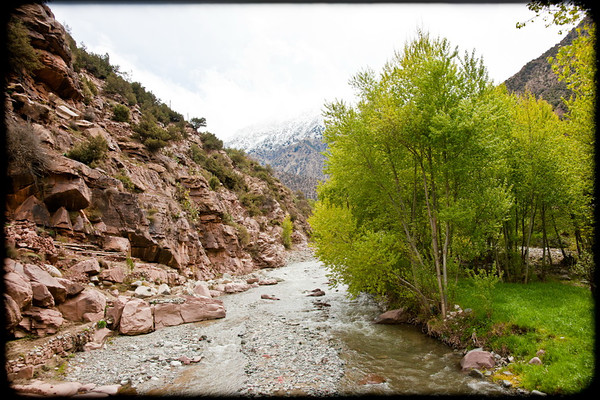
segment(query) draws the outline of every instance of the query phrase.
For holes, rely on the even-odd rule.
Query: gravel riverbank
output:
[[[311,259],[309,252],[293,253],[287,266],[280,269],[259,271],[267,278],[275,278],[280,282],[276,285],[251,289],[246,292],[222,296],[227,312],[227,318],[165,328],[144,335],[113,337],[102,349],[76,354],[70,361],[65,373],[65,380],[102,385],[117,384],[130,388],[134,393],[156,395],[301,395],[319,396],[335,394],[344,369],[339,354],[341,347],[326,331],[327,305],[317,297],[309,296],[316,287],[327,291],[326,278],[322,269],[314,267],[315,263],[302,261]],[[301,281],[286,279],[288,273],[305,277]]]

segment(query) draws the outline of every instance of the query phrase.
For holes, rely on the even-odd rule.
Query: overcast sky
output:
[[[67,25],[78,45],[84,44],[90,52],[110,55],[110,63],[129,73],[132,81],[137,81],[187,119],[205,116],[208,129],[224,140],[242,128],[259,123],[285,119],[309,110],[320,111],[325,102],[337,99],[353,99],[347,80],[366,66],[379,72],[384,64],[422,29],[434,36],[445,37],[462,52],[474,50],[483,60],[494,83],[501,83],[562,39],[556,27],[547,28],[541,19],[518,30],[515,23],[526,21],[534,15],[524,3],[510,4],[443,4],[267,4],[118,4],[50,2],[49,6],[60,23]]]

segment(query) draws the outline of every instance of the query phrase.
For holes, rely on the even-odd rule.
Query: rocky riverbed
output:
[[[102,349],[77,354],[70,360],[64,376],[64,380],[91,383],[99,385],[118,384],[138,394],[163,395],[273,395],[306,395],[317,396],[335,394],[344,369],[339,354],[342,345],[329,335],[326,328],[326,307],[314,291],[317,287],[327,288],[324,272],[313,268],[314,263],[301,261],[311,259],[309,253],[294,253],[286,268],[260,271],[267,278],[276,278],[279,284],[251,289],[246,292],[222,296],[227,312],[226,319],[167,327],[144,335],[112,337]],[[299,282],[286,279],[288,274],[299,272],[307,278]]]
[[[220,296],[227,311],[226,318],[161,328],[150,333],[134,336],[113,336],[101,349],[75,353],[59,373],[62,382],[93,386],[142,395],[211,396],[254,396],[277,395],[323,396],[357,394],[498,394],[498,386],[460,372],[459,363],[461,355],[410,326],[388,326],[372,324],[379,311],[376,304],[366,297],[353,300],[347,298],[344,288],[329,287],[325,269],[307,252],[295,253],[284,268],[259,270],[261,278],[272,280],[278,284],[254,287],[244,292]]]

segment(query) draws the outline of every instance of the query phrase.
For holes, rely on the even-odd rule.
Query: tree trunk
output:
[[[535,215],[537,210],[537,208],[533,202],[532,198],[532,210],[530,222],[529,226],[525,251],[525,272],[524,283],[526,284],[528,283],[529,267],[529,248],[535,219]]]
[[[566,260],[567,258],[566,252],[565,252],[563,244],[558,231],[557,228],[555,220],[554,213],[551,213],[551,217],[555,234],[556,234],[557,239],[561,252],[563,256],[563,260]]]
[[[438,232],[437,221],[435,213],[435,210],[432,210],[433,202],[429,194],[430,191],[424,166],[421,164],[426,207],[431,231],[431,241],[434,264],[436,272],[436,278],[439,292],[441,313],[445,318],[446,314],[446,303],[444,287],[442,281],[442,277],[440,261],[440,252],[438,240]],[[431,192],[432,196],[435,196],[434,186],[432,181],[432,187]],[[429,159],[430,165],[431,163],[431,159]]]

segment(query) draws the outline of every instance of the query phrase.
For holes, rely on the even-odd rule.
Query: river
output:
[[[174,393],[183,395],[204,394],[214,395],[255,394],[301,395],[360,394],[499,394],[503,392],[498,386],[462,373],[458,367],[461,355],[438,341],[420,332],[416,327],[405,325],[380,325],[371,323],[380,312],[376,304],[366,296],[351,300],[343,287],[330,288],[323,265],[314,259],[307,261],[290,263],[284,268],[264,271],[265,277],[276,278],[280,281],[277,285],[259,287],[246,292],[222,297],[227,310],[226,319],[197,324],[207,336],[214,337],[215,343],[204,352],[205,363],[187,367],[185,371],[169,384],[146,391],[152,394]],[[316,288],[322,289],[326,294],[318,297],[308,296]],[[268,294],[280,300],[260,299],[260,294]],[[368,377],[379,383],[365,384]]]
[[[221,296],[228,314],[226,318],[165,328],[144,335],[115,337],[102,349],[77,354],[70,360],[65,379],[100,384],[118,384],[130,386],[134,393],[148,395],[207,396],[300,395],[322,397],[336,395],[377,394],[412,395],[503,394],[500,386],[462,373],[459,368],[460,354],[412,326],[402,325],[379,325],[372,322],[381,311],[371,299],[365,296],[350,300],[344,287],[331,288],[322,263],[309,257],[277,269],[258,271],[262,278],[276,278],[279,284],[253,288],[245,292]],[[179,361],[182,355],[191,358],[202,357],[201,361],[185,365]],[[316,288],[326,293],[321,296],[310,296]],[[260,295],[268,295],[275,299],[263,299]]]

